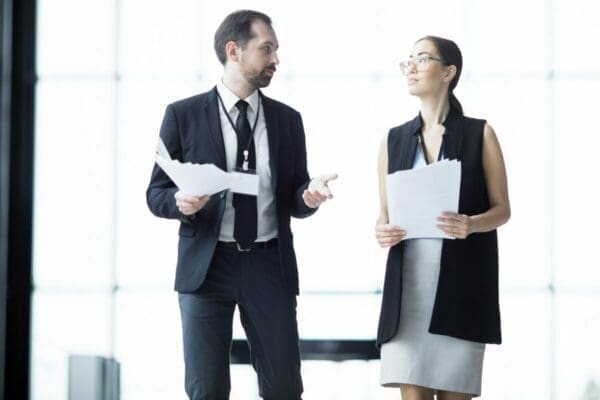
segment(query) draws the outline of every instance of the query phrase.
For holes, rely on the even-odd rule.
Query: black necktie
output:
[[[233,198],[233,206],[235,210],[234,225],[234,239],[242,248],[247,249],[256,240],[257,234],[257,197],[255,196],[234,193]],[[236,122],[236,131],[238,140],[236,166],[241,169],[243,164],[244,158],[243,152],[248,148],[248,167],[251,171],[256,169],[256,158],[254,140],[250,143],[249,149],[248,146],[252,133],[247,114],[248,102],[241,100],[236,103],[239,113]]]

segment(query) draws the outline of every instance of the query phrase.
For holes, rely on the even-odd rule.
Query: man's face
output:
[[[255,20],[252,25],[252,29],[255,35],[247,44],[245,48],[240,50],[240,58],[239,60],[240,70],[245,79],[255,88],[262,88],[268,86],[276,70],[276,65],[280,63],[277,56],[278,42],[274,31],[261,20]]]

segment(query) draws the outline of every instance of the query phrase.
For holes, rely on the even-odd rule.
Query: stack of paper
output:
[[[400,171],[388,175],[386,181],[389,219],[390,224],[396,225],[407,232],[406,238],[452,238],[435,226],[440,223],[436,219],[445,211],[458,212],[459,197],[460,193],[461,167],[460,161],[454,160],[443,160],[424,167]]]
[[[180,161],[171,159],[167,149],[162,140],[159,139],[156,157],[156,162],[182,192],[188,195],[195,196],[211,195],[220,191],[228,189],[236,193],[252,195],[256,196],[258,193],[258,176],[254,174],[250,174],[234,172],[226,172],[211,164],[207,164],[181,163]]]

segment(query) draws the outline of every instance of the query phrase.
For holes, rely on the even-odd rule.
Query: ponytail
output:
[[[464,115],[462,105],[454,94],[452,90],[450,90],[449,93],[449,100],[450,106],[460,113],[462,115]]]
[[[456,74],[449,84],[448,91],[448,97],[450,105],[452,108],[462,115],[464,115],[463,109],[461,104],[453,92],[457,85],[461,75],[463,62],[461,50],[454,41],[441,37],[428,35],[422,38],[417,41],[427,40],[433,43],[437,50],[441,58],[445,61],[444,65],[449,66],[455,66],[456,70]]]

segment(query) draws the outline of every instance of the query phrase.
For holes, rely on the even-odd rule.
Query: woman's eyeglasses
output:
[[[448,62],[444,59],[431,56],[424,56],[413,59],[401,62],[399,65],[401,71],[404,75],[408,75],[412,67],[415,66],[417,71],[426,71],[431,60],[436,61],[443,63],[444,65],[448,65]]]

